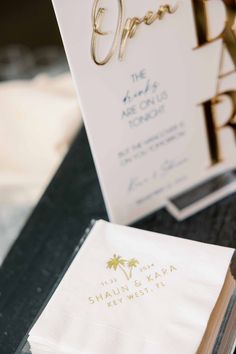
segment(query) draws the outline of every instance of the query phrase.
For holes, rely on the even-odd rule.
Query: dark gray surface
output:
[[[82,130],[72,147],[69,153],[49,187],[30,218],[0,271],[0,354],[13,354],[23,338],[27,333],[65,267],[71,257],[91,219],[107,218],[106,212],[85,132]],[[137,227],[210,243],[227,246],[236,247],[236,195],[234,195],[183,222],[177,222],[164,210],[158,211],[136,224]]]
[[[224,188],[230,185],[235,183],[236,175],[236,170],[224,172],[213,177],[208,180],[193,187],[184,192],[177,195],[170,200],[175,206],[175,207],[181,211],[187,208],[192,206],[199,201],[203,199],[208,197],[210,194],[218,192]]]

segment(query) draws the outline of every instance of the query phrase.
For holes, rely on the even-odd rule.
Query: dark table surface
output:
[[[13,354],[29,330],[42,307],[61,275],[86,229],[92,219],[107,218],[104,204],[95,169],[84,129],[82,129],[61,166],[21,233],[18,239],[0,270],[0,354]],[[163,209],[135,224],[136,227],[209,243],[232,247],[236,248],[236,195],[234,194],[213,206],[182,222],[178,222]]]

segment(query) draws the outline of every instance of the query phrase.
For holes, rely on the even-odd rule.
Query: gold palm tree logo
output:
[[[139,261],[137,259],[133,258],[129,260],[128,260],[127,264],[130,270],[129,275],[130,280],[132,277],[132,275],[133,269],[137,267],[139,263]]]
[[[127,260],[118,255],[114,254],[112,258],[107,262],[107,267],[108,269],[112,269],[115,271],[117,271],[117,269],[120,269],[124,275],[127,280],[129,280],[132,278],[133,274],[133,269],[136,268],[139,263],[139,262],[137,259],[133,258],[129,260]]]

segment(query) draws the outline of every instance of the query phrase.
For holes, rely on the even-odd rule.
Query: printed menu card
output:
[[[28,341],[30,345],[32,354],[54,353],[79,354],[158,354],[231,354],[236,337],[236,283],[233,270],[233,249],[204,244],[179,238],[112,224],[99,220],[93,227],[82,247],[75,257],[58,287],[30,332]]]
[[[235,118],[236,106],[235,92],[236,88],[235,55],[236,27],[223,0],[194,1],[190,0],[81,0],[53,0],[54,6],[70,66],[75,82],[87,132],[109,216],[112,222],[128,224],[164,206],[179,219],[185,218],[230,193],[236,190],[235,174],[236,164]]]

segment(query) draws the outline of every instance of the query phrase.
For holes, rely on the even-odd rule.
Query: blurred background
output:
[[[51,179],[69,148],[81,125],[81,119],[73,84],[71,79],[56,20],[50,0],[26,0],[22,1],[10,0],[1,4],[0,23],[0,160],[0,265],[4,258]]]
[[[50,0],[36,0],[38,1],[26,0],[21,1],[13,0],[1,2],[1,28],[0,45],[3,46],[10,44],[21,43],[31,48],[35,48],[46,45],[54,45],[62,47],[61,40],[52,6]]]

